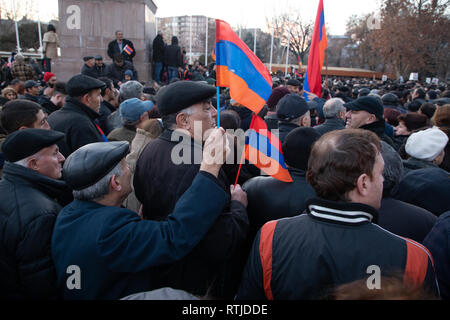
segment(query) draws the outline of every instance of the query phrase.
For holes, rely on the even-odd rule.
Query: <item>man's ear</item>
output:
[[[39,167],[37,163],[37,159],[35,158],[30,158],[27,163],[27,168],[32,169],[30,170],[38,171]]]
[[[356,184],[356,189],[359,195],[363,197],[365,197],[369,195],[369,190],[368,185],[370,178],[367,174],[364,173],[358,177]]]
[[[117,177],[118,176],[114,175],[111,177],[110,184],[111,188],[115,191],[121,191],[121,186],[119,182],[117,181]]]
[[[187,115],[185,113],[181,112],[182,113],[177,114],[176,119],[177,126],[188,130],[189,128],[189,123],[187,119]]]

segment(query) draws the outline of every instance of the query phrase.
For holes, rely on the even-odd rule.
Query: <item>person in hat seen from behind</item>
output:
[[[223,129],[215,129],[206,142],[200,168],[188,189],[177,201],[167,218],[162,221],[141,220],[135,212],[120,207],[132,189],[130,180],[131,174],[125,158],[129,150],[129,142],[117,142],[95,143],[87,145],[74,152],[65,162],[63,172],[68,185],[72,187],[75,200],[60,212],[55,225],[52,241],[52,253],[56,268],[59,288],[62,290],[64,299],[118,299],[134,293],[142,292],[163,287],[161,283],[163,269],[158,267],[178,261],[187,255],[205,235],[217,219],[223,208],[229,200],[229,196],[222,188],[218,177],[221,166],[220,161],[231,151]],[[81,272],[81,278],[78,283],[70,281],[66,268],[75,264]]]
[[[64,134],[56,131],[41,129],[22,129],[9,134],[1,147],[6,159],[0,186],[0,227],[2,231],[2,236],[0,242],[0,284],[0,297],[4,299],[58,299],[58,292],[56,284],[56,273],[50,250],[52,231],[57,216],[62,207],[72,200],[71,191],[61,179],[62,164],[65,159],[58,149],[57,143],[64,138]]]
[[[282,98],[279,102],[277,106],[277,114],[279,121],[279,139],[282,143],[289,132],[296,128],[301,127],[310,127],[311,123],[310,112],[309,107],[306,101],[301,97],[297,94],[288,94]]]
[[[134,187],[137,198],[143,205],[143,215],[145,219],[156,220],[166,220],[180,198],[192,183],[199,172],[204,134],[215,125],[216,111],[209,102],[216,92],[215,87],[197,82],[179,81],[162,88],[157,94],[157,108],[162,116],[164,131],[158,138],[149,142],[138,159],[134,179]],[[191,253],[179,262],[165,266],[164,285],[185,290],[194,294],[204,295],[208,292],[212,297],[233,298],[241,272],[241,248],[246,238],[248,229],[248,219],[246,210],[247,198],[239,185],[231,187],[225,172],[221,168],[218,180],[222,188],[231,198],[222,209],[222,212],[208,233]]]
[[[72,77],[66,84],[66,91],[68,95],[64,106],[50,115],[48,121],[52,129],[65,133],[65,139],[59,145],[62,154],[66,157],[79,148],[87,144],[95,142],[107,141],[106,137],[103,132],[95,121],[99,116],[100,104],[102,100],[101,94],[101,90],[105,85],[105,83],[91,77],[79,74]]]
[[[123,101],[119,108],[119,112],[122,120],[123,126],[120,128],[114,129],[108,136],[108,141],[127,141],[131,144],[136,134],[136,131],[138,128],[143,129],[143,126],[149,118],[148,112],[152,110],[155,104],[151,101],[143,101],[137,98],[133,98]]]

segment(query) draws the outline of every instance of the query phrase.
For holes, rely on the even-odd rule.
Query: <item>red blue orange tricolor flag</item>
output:
[[[231,98],[240,104],[251,110],[257,114],[264,106],[272,91],[272,80],[269,72],[265,66],[259,59],[235,33],[232,29],[229,24],[221,20],[216,20],[216,74],[218,87],[229,87]]]
[[[319,0],[319,5],[315,23],[309,55],[307,69],[305,76],[304,86],[304,90],[315,94],[320,97],[321,95],[321,73],[325,56],[325,52],[328,44],[325,26],[325,21],[323,0]],[[308,99],[305,92],[304,97]]]
[[[128,45],[127,45],[123,48],[123,52],[124,51],[129,55],[130,55],[135,51]]]
[[[244,150],[245,158],[267,174],[283,182],[291,182],[293,181],[287,168],[284,161],[284,157],[282,153],[281,143],[279,139],[269,131],[264,120],[257,116],[253,115],[249,131],[246,137],[246,141]]]

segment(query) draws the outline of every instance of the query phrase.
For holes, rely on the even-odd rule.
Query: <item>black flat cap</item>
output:
[[[361,111],[366,111],[370,113],[370,114],[374,114],[379,120],[383,119],[384,109],[380,99],[378,99],[372,96],[364,96],[343,105],[348,109],[346,110]]]
[[[104,82],[96,79],[92,77],[80,74],[79,74],[72,77],[66,84],[66,91],[69,96],[74,97],[82,96],[92,90],[97,89],[101,89],[106,86]]]
[[[55,144],[64,138],[64,134],[57,131],[41,129],[22,129],[14,132],[8,135],[2,145],[2,150],[6,159],[10,162],[15,162],[26,158],[38,152],[44,148],[51,146]]]
[[[103,57],[100,55],[96,55],[95,58],[95,60],[103,60]]]
[[[302,85],[300,81],[296,79],[290,79],[287,81],[287,85],[299,87],[302,87]]]
[[[89,60],[94,59],[94,57],[92,56],[87,56],[83,57],[83,59],[85,62]]]
[[[294,119],[298,118],[302,116],[309,111],[310,108],[305,100],[297,94],[288,94],[281,99],[278,103],[277,108],[277,115],[280,120],[286,121],[290,121]]]
[[[211,98],[216,94],[216,87],[203,83],[188,81],[177,81],[160,90],[157,95],[158,109],[163,116],[176,113],[195,104]]]
[[[63,177],[67,184],[74,190],[81,190],[89,187],[95,184],[110,172],[127,154],[129,150],[129,143],[125,141],[120,141],[116,142],[101,142],[88,144],[80,148],[70,155],[66,160],[63,167]]]

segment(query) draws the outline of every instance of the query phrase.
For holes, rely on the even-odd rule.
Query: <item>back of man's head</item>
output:
[[[104,97],[106,93],[107,89],[109,89],[111,90],[113,85],[113,81],[110,79],[106,77],[101,77],[97,79],[105,83],[106,86],[101,90],[101,95]]]
[[[383,173],[384,180],[383,185],[383,197],[389,197],[394,188],[398,185],[403,175],[403,165],[402,160],[399,154],[390,145],[383,141],[381,141],[381,152],[385,165]]]
[[[5,104],[0,114],[0,122],[3,129],[9,134],[18,130],[22,127],[26,127],[31,128],[33,124],[37,119],[37,114],[41,109],[40,105],[34,102],[27,100],[21,99],[17,99],[9,102]]]
[[[285,163],[291,167],[302,170],[306,171],[308,166],[308,162],[312,147],[315,141],[319,139],[320,136],[315,129],[308,127],[301,127],[293,130],[286,136],[282,146],[282,150],[284,157]]]
[[[371,178],[377,155],[381,150],[381,146],[379,138],[372,132],[368,130],[356,129],[344,129],[346,130],[332,131],[322,136],[314,145],[308,162],[307,181],[313,188],[319,197],[328,200],[350,202],[348,193],[356,188],[359,177],[364,174],[368,175]]]
[[[344,101],[342,99],[338,98],[333,98],[328,100],[327,100],[323,107],[323,111],[325,118],[331,119],[332,118],[338,118],[340,112],[345,113]]]
[[[66,96],[67,95],[66,88],[66,84],[65,82],[57,81],[54,87],[53,96],[57,95],[59,95],[57,94]]]
[[[142,95],[143,91],[143,85],[138,82],[139,81],[132,80],[125,83],[123,83],[120,87],[120,97],[122,101],[128,100],[129,99],[136,98],[140,99]]]

